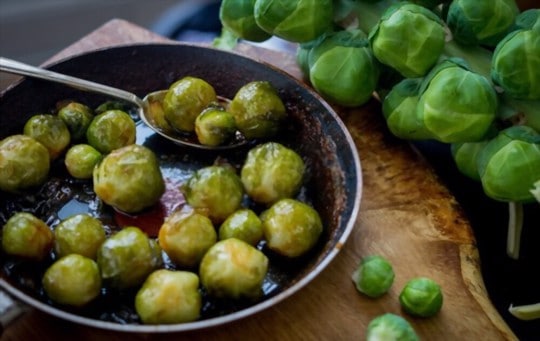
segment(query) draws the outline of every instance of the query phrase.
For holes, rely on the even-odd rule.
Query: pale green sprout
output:
[[[419,339],[413,328],[407,320],[400,316],[392,313],[387,313],[374,318],[368,325],[366,335],[366,341],[380,341],[384,340],[393,341],[418,341]]]
[[[414,316],[426,317],[430,317],[439,312],[443,304],[443,296],[441,288],[436,282],[429,278],[423,277],[418,277],[408,281],[400,293],[399,300],[402,307],[406,312]]]
[[[352,279],[358,291],[370,297],[375,298],[379,297],[386,293],[393,284],[395,275],[392,266],[388,260],[381,256],[374,255],[365,257],[362,259],[357,269],[352,273]]]
[[[106,154],[116,149],[126,146],[134,144],[136,139],[136,126],[133,120],[125,111],[119,110],[107,110],[94,117],[89,126],[86,132],[87,143],[100,152]]]
[[[103,156],[97,149],[87,144],[77,144],[70,147],[66,153],[64,160],[64,163],[70,175],[78,179],[91,179],[93,174],[94,167],[99,163]]]
[[[254,8],[256,0],[222,0],[220,7],[219,17],[223,27],[224,27],[233,33],[238,37],[246,40],[258,42],[266,40],[270,38],[272,34],[270,34],[259,27],[255,21]]]
[[[31,117],[25,124],[23,130],[25,135],[32,137],[48,149],[50,158],[52,161],[61,155],[71,142],[71,136],[68,128],[64,122],[57,116],[49,114],[39,114]]]

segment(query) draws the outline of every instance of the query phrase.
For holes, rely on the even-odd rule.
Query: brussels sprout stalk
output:
[[[540,319],[540,301],[539,303],[531,304],[516,306],[510,305],[509,310],[510,313],[514,316],[522,320],[527,320]]]
[[[519,259],[521,235],[523,224],[523,207],[522,203],[516,202],[508,202],[509,212],[508,230],[507,237],[507,255],[513,259]]]

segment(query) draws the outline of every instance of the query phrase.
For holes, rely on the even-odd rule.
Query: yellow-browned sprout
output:
[[[24,212],[14,213],[2,228],[2,249],[8,254],[39,261],[48,256],[52,248],[54,239],[53,233],[46,223],[32,214]]]
[[[75,178],[82,179],[88,179],[92,178],[94,168],[102,158],[102,154],[93,147],[87,144],[78,144],[69,148],[65,156],[64,162],[69,174]]]
[[[26,123],[23,129],[24,130],[24,134],[33,138],[42,144],[48,149],[51,161],[60,156],[70,143],[71,139],[70,133],[64,122],[57,116],[46,114],[39,114],[31,117]]]
[[[219,239],[221,240],[233,237],[244,241],[251,245],[256,246],[263,237],[262,222],[255,212],[250,209],[240,209],[229,216],[222,224],[219,228]]]
[[[75,102],[71,102],[66,105],[60,108],[58,112],[58,117],[65,123],[68,128],[70,132],[72,141],[82,141],[86,136],[86,132],[90,124],[93,119],[94,115],[91,109],[87,106],[81,103]]]
[[[119,110],[108,110],[94,117],[87,130],[86,135],[88,144],[89,144],[102,153],[106,154],[116,149],[135,143],[136,137],[136,126],[134,121],[126,112]]]
[[[56,226],[54,230],[55,250],[56,254],[60,257],[75,253],[92,259],[96,259],[97,251],[106,238],[106,234],[102,222],[98,219],[87,214],[77,214],[69,217]]]

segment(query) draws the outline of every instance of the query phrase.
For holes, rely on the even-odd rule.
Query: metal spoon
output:
[[[176,132],[168,125],[163,116],[163,110],[161,104],[167,90],[161,90],[149,93],[142,99],[132,93],[109,86],[44,69],[23,63],[0,56],[0,71],[36,78],[63,84],[80,90],[94,92],[125,101],[135,106],[139,117],[145,124],[158,134],[167,139],[179,145],[200,149],[213,150],[217,150],[230,149],[242,146],[248,142],[239,132],[230,143],[217,146],[211,146],[200,144],[194,134]]]

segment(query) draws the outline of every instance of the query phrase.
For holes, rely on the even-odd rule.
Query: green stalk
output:
[[[519,259],[520,245],[521,235],[523,224],[523,206],[521,203],[513,202],[508,202],[509,210],[508,232],[507,237],[507,253],[510,258],[515,259]]]

